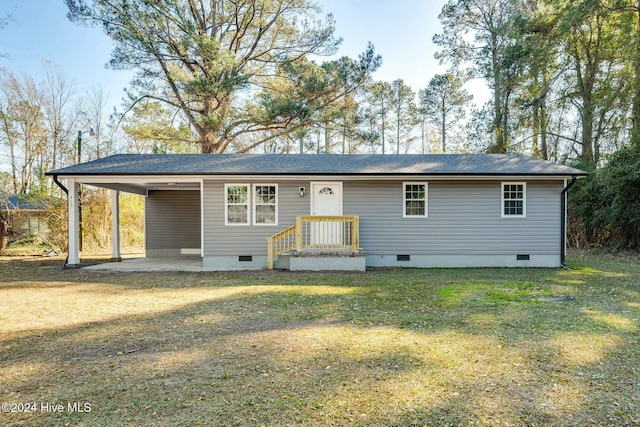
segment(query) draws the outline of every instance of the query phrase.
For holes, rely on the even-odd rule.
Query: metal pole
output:
[[[83,232],[82,209],[82,186],[80,183],[78,186],[78,217],[79,239],[78,246],[80,253],[83,249]],[[77,142],[77,164],[81,164],[82,135],[82,131],[78,131]]]

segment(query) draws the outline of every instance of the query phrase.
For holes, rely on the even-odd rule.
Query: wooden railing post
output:
[[[297,216],[296,221],[296,250],[300,252],[301,250],[302,252],[303,236],[303,220],[301,216]]]
[[[352,228],[352,250],[355,252],[359,250],[359,216],[355,216],[353,217]]]
[[[274,255],[273,257],[274,249],[274,240],[271,236],[267,239],[268,241],[268,268],[269,270],[273,269],[273,261]]]

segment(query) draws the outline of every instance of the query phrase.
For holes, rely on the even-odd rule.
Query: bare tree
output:
[[[92,143],[91,150],[83,150],[86,155],[84,161],[101,158],[104,152],[108,152],[108,147],[105,145],[110,139],[112,131],[109,125],[109,117],[106,108],[108,104],[108,95],[102,86],[98,86],[90,89],[85,97],[83,105],[83,115],[86,119],[85,130],[91,131]]]
[[[8,232],[10,221],[10,215],[8,203],[8,199],[5,194],[0,193],[0,255],[4,255],[8,241]]]
[[[47,131],[48,149],[43,152],[43,156],[47,156],[47,161],[42,164],[47,169],[56,169],[61,163],[62,158],[61,154],[62,148],[66,141],[72,140],[72,136],[73,131],[70,125],[74,121],[71,113],[70,115],[74,91],[74,86],[64,75],[61,68],[52,64],[50,61],[44,61],[45,73],[45,78],[42,85],[43,97],[43,102],[42,106],[44,114]]]
[[[32,78],[28,76],[19,79],[11,73],[5,73],[0,78],[0,136],[9,147],[14,191],[16,193],[27,193],[30,189],[34,182],[34,169],[38,158],[46,148],[46,134],[44,126],[44,115],[42,110],[43,100],[42,92]]]

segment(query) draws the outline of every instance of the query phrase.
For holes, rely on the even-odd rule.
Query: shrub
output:
[[[569,228],[569,241],[574,246],[588,246],[607,247],[613,249],[629,249],[640,250],[640,147],[627,147],[613,154],[606,165],[593,173],[586,179],[579,180],[569,196],[570,223]]]

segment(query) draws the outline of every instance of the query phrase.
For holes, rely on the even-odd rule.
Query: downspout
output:
[[[60,188],[61,188],[64,193],[68,195],[68,189],[58,180],[58,176],[57,175],[53,175],[53,180],[56,185]]]
[[[562,190],[561,195],[561,259],[561,263],[562,267],[566,267],[565,255],[566,241],[566,230],[567,218],[566,205],[567,193],[570,188],[576,183],[577,178],[574,174],[570,183]]]
[[[53,180],[56,185],[69,197],[69,192],[67,188],[58,180],[58,176],[57,175],[53,175]],[[66,267],[68,263],[68,254],[67,257],[65,260],[64,266],[66,269]]]

